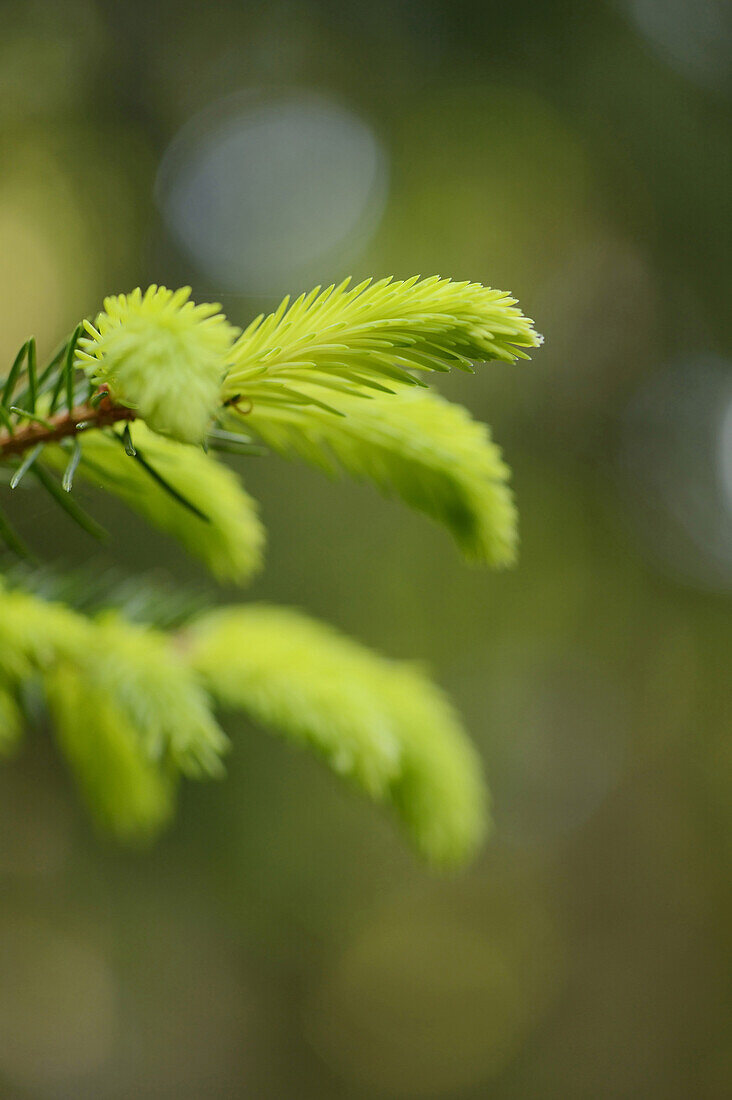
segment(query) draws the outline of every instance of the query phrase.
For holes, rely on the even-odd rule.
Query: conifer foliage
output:
[[[27,553],[12,521],[13,490],[30,481],[94,537],[105,533],[77,501],[73,488],[80,479],[109,492],[198,557],[218,580],[243,584],[260,568],[265,537],[256,504],[217,452],[247,455],[272,451],[372,483],[446,528],[468,560],[500,567],[514,562],[517,519],[506,466],[486,426],[427,386],[426,377],[453,369],[473,372],[478,363],[523,359],[541,340],[512,297],[476,283],[414,278],[318,288],[255,320],[242,332],[214,304],[193,304],[188,287],[175,291],[155,286],[108,298],[94,322],[83,321],[41,370],[32,338],[20,349],[0,388],[0,538],[8,562]],[[10,563],[0,581],[0,754],[16,751],[38,708],[27,703],[41,695],[49,729],[97,825],[128,842],[153,835],[172,818],[179,779],[220,775],[230,745],[216,712],[243,711],[257,724],[317,753],[332,771],[392,810],[420,851],[435,864],[452,865],[469,857],[486,831],[488,800],[476,753],[449,702],[421,669],[377,655],[298,611],[257,605],[211,608],[146,589],[144,582],[90,584]]]

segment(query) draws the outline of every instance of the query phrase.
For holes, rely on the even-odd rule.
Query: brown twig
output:
[[[12,433],[4,431],[0,434],[0,460],[9,456],[18,456],[36,445],[58,442],[65,438],[72,437],[88,430],[105,428],[121,421],[133,421],[136,417],[136,411],[114,403],[105,395],[96,407],[87,403],[49,417],[47,423],[31,422]]]

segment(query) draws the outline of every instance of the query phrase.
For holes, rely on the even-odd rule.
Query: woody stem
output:
[[[20,456],[27,450],[39,444],[55,443],[67,438],[76,436],[88,430],[105,428],[121,421],[133,421],[136,417],[136,412],[132,409],[112,403],[105,395],[96,407],[86,403],[56,414],[48,418],[46,422],[33,421],[13,432],[4,431],[0,433],[0,461],[8,456]]]

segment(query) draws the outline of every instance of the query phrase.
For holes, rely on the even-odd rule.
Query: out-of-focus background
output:
[[[196,297],[220,299],[234,321],[244,321],[285,294],[352,275],[440,273],[513,290],[547,339],[533,362],[440,381],[443,389],[491,423],[513,469],[522,518],[522,558],[516,571],[495,575],[465,568],[442,533],[367,489],[335,482],[275,458],[240,460],[247,487],[261,499],[270,534],[267,570],[248,595],[214,592],[216,599],[262,598],[305,608],[390,654],[424,659],[461,707],[484,758],[494,794],[495,834],[475,865],[456,877],[438,877],[419,864],[379,812],[342,790],[312,760],[241,723],[225,783],[187,786],[177,824],[150,852],[127,853],[94,837],[49,746],[38,737],[0,775],[0,1096],[12,1098],[483,1098],[724,1098],[732,1088],[729,958],[732,751],[729,686],[732,549],[732,375],[730,371],[730,170],[732,166],[732,25],[726,0],[351,2],[3,0],[0,20],[0,361],[33,332],[46,352],[107,294],[152,282],[193,285]],[[209,584],[182,553],[103,497],[93,503],[115,535],[102,553],[30,490],[12,513],[47,559],[155,571],[178,582]]]

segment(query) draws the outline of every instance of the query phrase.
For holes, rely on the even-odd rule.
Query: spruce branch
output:
[[[394,811],[420,851],[432,862],[446,866],[464,862],[474,851],[488,828],[488,798],[477,754],[447,698],[417,665],[387,659],[295,610],[254,605],[213,611],[193,623],[187,635],[188,658],[213,696],[225,707],[244,711],[259,723],[317,752],[333,771]]]
[[[159,476],[153,479],[142,464],[127,454],[121,440],[111,431],[88,432],[79,437],[82,455],[75,479],[112,494],[154,527],[178,541],[219,580],[241,584],[250,580],[261,568],[265,541],[265,533],[256,503],[233,470],[200,448],[182,445],[151,430],[140,419],[133,426],[134,446]],[[60,446],[46,448],[44,459],[61,473],[68,462],[68,454]],[[181,506],[179,495],[184,496],[194,508]]]
[[[63,460],[63,488],[70,492],[75,477],[100,473],[85,441],[112,438],[154,483],[202,522],[210,522],[208,503],[195,500],[191,485],[165,473],[148,448],[137,449],[138,429],[178,449],[181,469],[193,466],[181,444],[201,443],[205,450],[247,455],[263,453],[256,440],[332,472],[334,465],[355,477],[366,478],[446,526],[469,559],[494,565],[510,564],[516,549],[516,512],[507,483],[508,471],[484,427],[471,421],[467,413],[426,391],[420,375],[456,369],[472,371],[476,363],[494,360],[513,362],[542,341],[510,295],[477,284],[437,277],[367,280],[352,288],[349,281],[283,301],[271,315],[257,317],[243,333],[229,323],[215,303],[194,304],[188,286],[176,291],[157,286],[107,298],[94,323],[81,324],[39,375],[32,338],[21,347],[1,391],[0,461],[19,461],[10,483],[15,486],[29,469],[59,503],[63,501],[43,473],[44,452],[74,440],[73,451]],[[2,522],[3,541],[18,550],[9,522]],[[138,484],[128,469],[114,479]],[[122,436],[112,430],[117,423],[125,424]],[[56,409],[65,394],[66,409]],[[135,441],[129,430],[135,420]]]
[[[229,742],[214,715],[214,706],[245,711],[255,722],[318,754],[336,775],[395,813],[419,851],[431,862],[447,867],[467,860],[485,833],[488,822],[488,798],[478,757],[446,697],[418,666],[385,658],[297,611],[257,605],[203,610],[191,603],[182,621],[176,616],[168,629],[130,620],[130,586],[121,585],[117,601],[109,577],[95,584],[102,589],[85,612],[58,599],[59,592],[88,604],[83,578],[18,574],[12,587],[0,582],[0,754],[16,748],[26,724],[18,701],[29,681],[41,686],[53,735],[98,826],[129,843],[150,837],[170,820],[180,780],[221,775]],[[155,613],[159,600],[148,590],[137,610]]]
[[[131,293],[106,298],[103,310],[92,324],[85,322],[86,335],[80,339],[76,365],[82,366],[95,384],[104,384],[127,405],[136,408],[150,427],[185,443],[201,443],[220,402],[220,387],[232,344],[239,331],[227,322],[217,303],[194,304],[190,299],[191,287],[184,287],[174,291],[153,284],[144,293],[138,288]]]
[[[372,482],[384,495],[395,496],[447,529],[468,561],[504,568],[515,561],[518,540],[517,513],[509,483],[509,471],[486,425],[474,420],[465,408],[446,400],[433,390],[409,389],[397,395],[378,395],[369,400],[350,394],[340,398],[340,406],[345,415],[337,418],[317,408],[256,406],[248,416],[247,427],[285,457],[302,459],[330,476],[343,471],[355,478]]]
[[[34,418],[26,426],[10,431],[6,428],[0,435],[0,460],[11,457],[19,457],[32,448],[60,442],[92,430],[100,430],[111,427],[117,423],[133,421],[137,415],[135,410],[112,402],[105,393],[96,405],[85,403],[55,414],[46,419]]]
[[[192,303],[189,287],[174,291],[157,286],[107,298],[94,323],[82,322],[40,370],[33,337],[22,345],[0,387],[0,462],[11,490],[23,479],[37,482],[68,515],[93,535],[101,531],[71,495],[80,479],[112,493],[153,525],[176,538],[221,580],[243,582],[260,567],[264,534],[257,507],[235,474],[211,453],[262,454],[259,442],[329,472],[366,479],[447,528],[467,559],[499,566],[513,563],[517,541],[516,511],[504,461],[487,427],[428,387],[422,377],[491,361],[523,360],[542,341],[513,298],[501,291],[435,276],[316,288],[239,332],[213,303]],[[41,684],[56,740],[96,821],[127,841],[152,834],[170,819],[179,778],[220,775],[229,742],[214,714],[214,703],[238,710],[318,753],[335,772],[393,810],[423,854],[437,864],[459,863],[473,851],[487,827],[487,796],[477,756],[448,700],[419,668],[379,656],[295,611],[243,606],[191,616],[133,589],[120,601],[93,606],[94,584],[84,586],[85,603],[74,599],[75,581],[60,589],[40,571],[35,591],[0,584],[0,751],[14,747],[23,729],[22,699],[28,683]],[[0,509],[0,541],[22,554],[23,544]]]
[[[222,392],[225,401],[245,400],[254,406],[271,405],[276,407],[306,405],[340,413],[339,394],[393,393],[404,387],[423,386],[421,372],[472,371],[475,363],[497,360],[508,362],[528,358],[527,349],[539,346],[542,338],[533,330],[533,322],[516,307],[516,300],[503,292],[472,282],[458,282],[437,276],[421,279],[417,275],[406,280],[368,279],[352,288],[349,279],[323,290],[319,287],[291,302],[287,296],[270,316],[258,316],[235,342]]]

